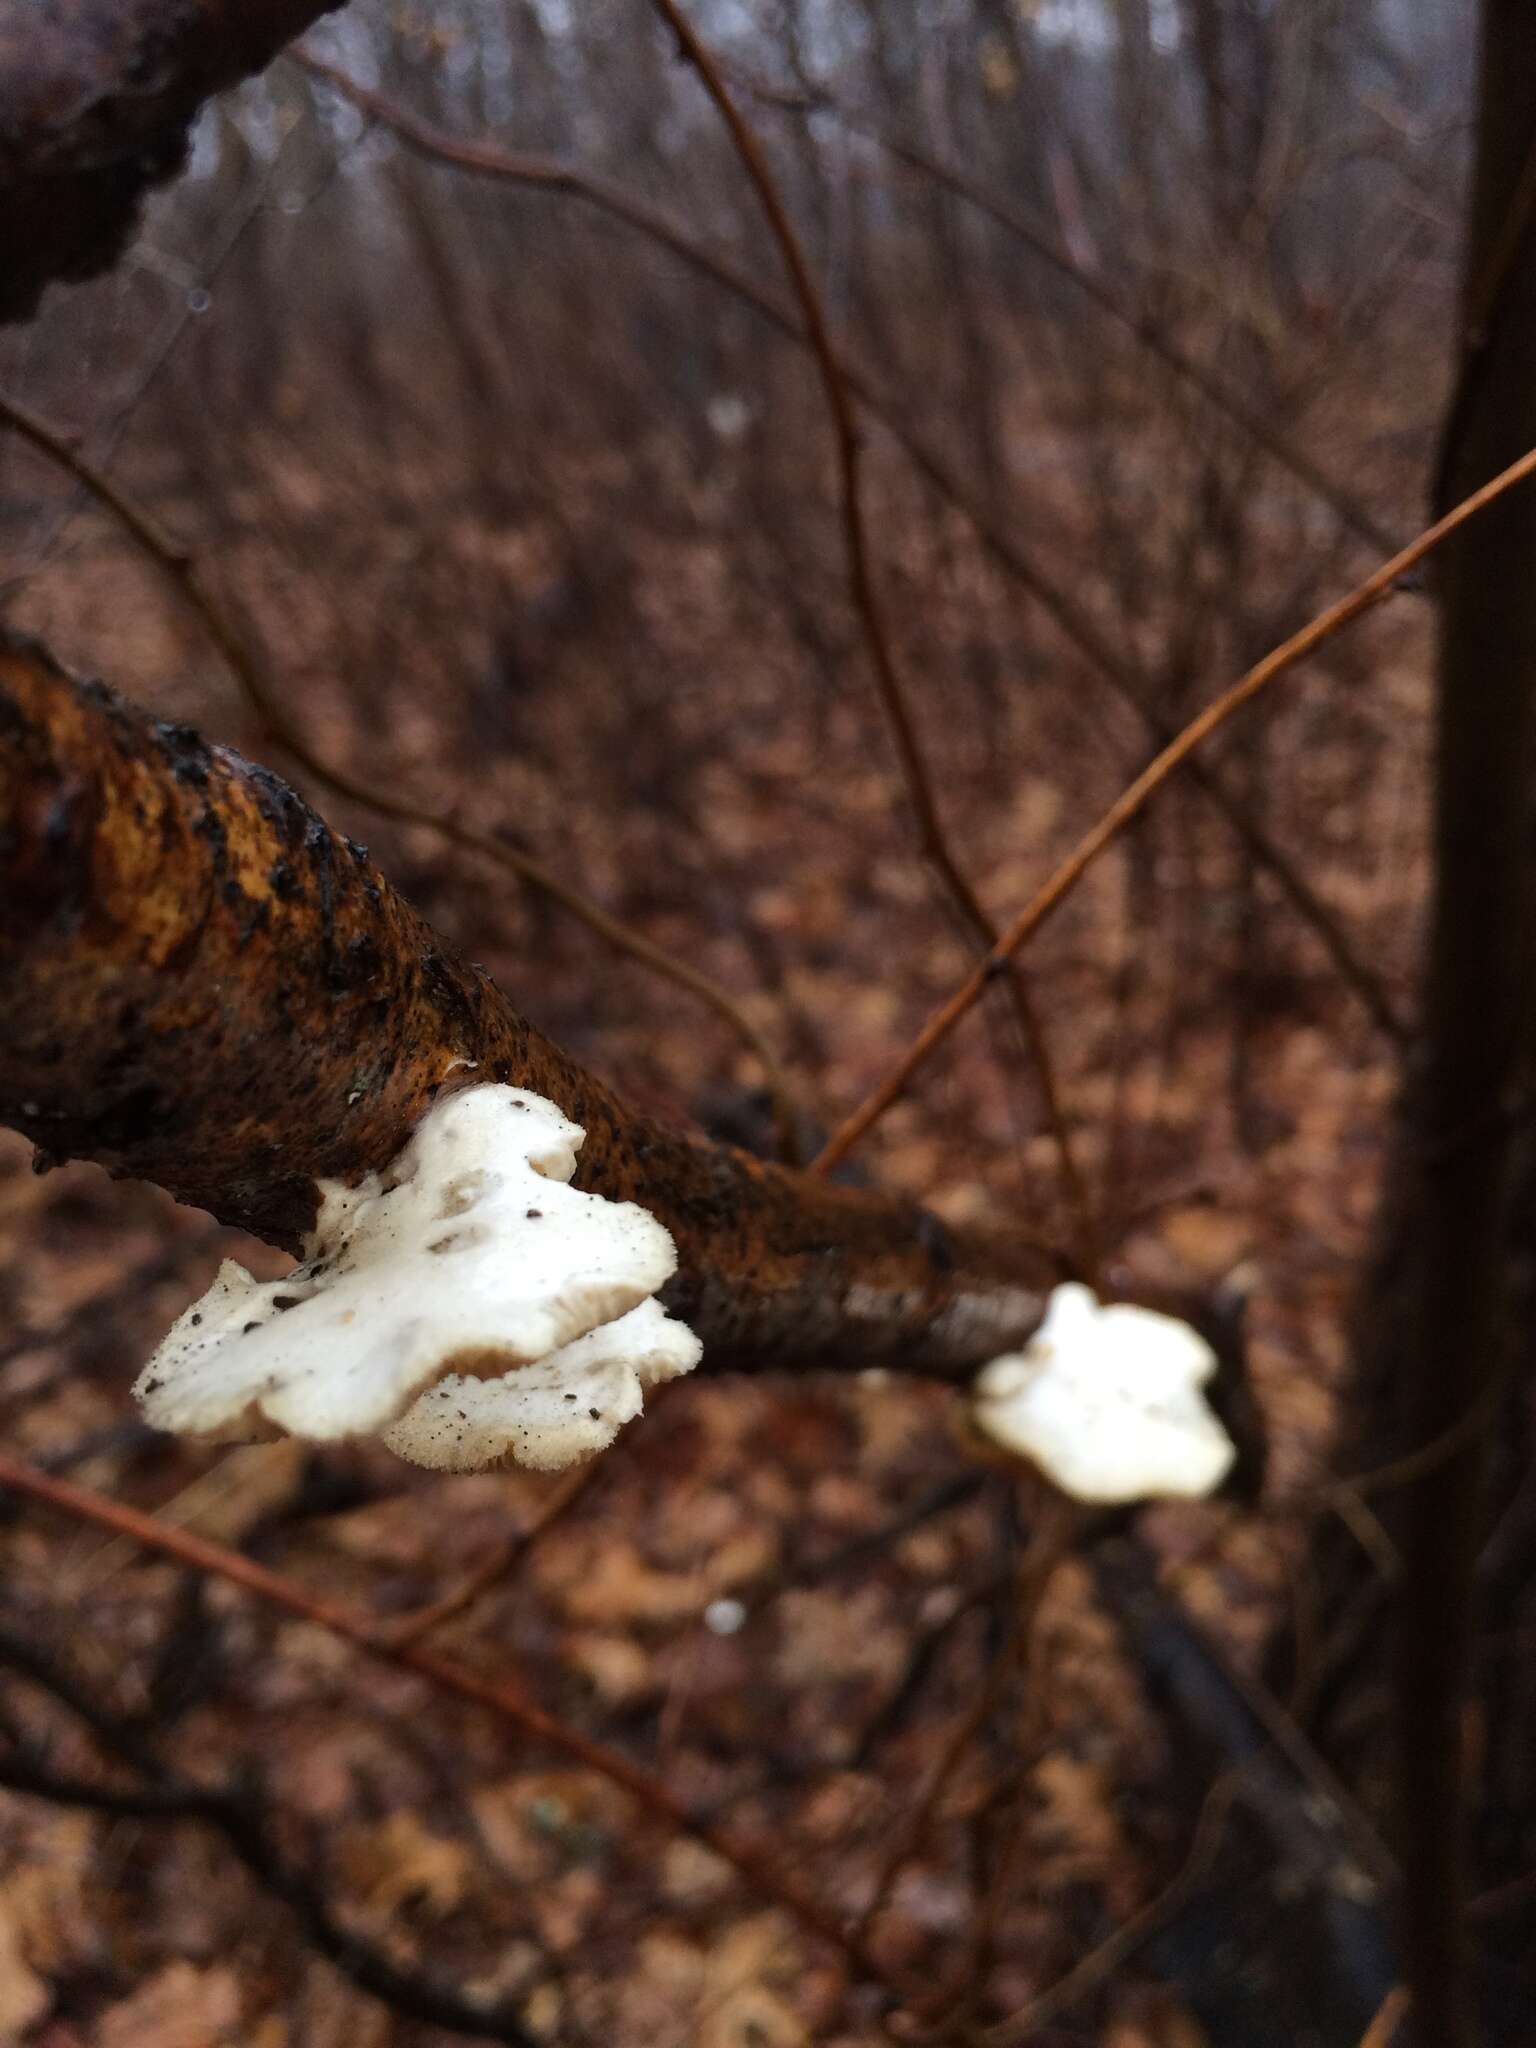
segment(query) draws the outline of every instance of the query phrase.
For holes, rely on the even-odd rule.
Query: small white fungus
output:
[[[495,1084],[471,1086],[442,1100],[424,1117],[391,1167],[354,1188],[321,1181],[318,1217],[299,1266],[277,1281],[259,1282],[233,1261],[224,1263],[211,1289],[176,1322],[134,1387],[147,1421],[179,1434],[232,1442],[281,1432],[319,1442],[380,1433],[401,1456],[442,1469],[469,1470],[508,1455],[531,1466],[554,1469],[602,1447],[641,1408],[643,1387],[693,1368],[702,1347],[650,1298],[676,1268],[672,1237],[646,1210],[569,1187],[583,1131],[540,1095]]]
[[[974,1418],[991,1439],[1033,1461],[1065,1494],[1085,1503],[1114,1505],[1152,1497],[1204,1497],[1221,1484],[1236,1451],[1200,1391],[1216,1369],[1216,1355],[1197,1332],[1179,1319],[1126,1304],[1101,1305],[1089,1288],[1073,1282],[1053,1291],[1045,1318],[1023,1352],[995,1358],[979,1375],[973,1390]]]
[[[643,1389],[690,1371],[701,1356],[702,1344],[686,1326],[670,1318],[654,1300],[646,1300],[629,1312],[544,1357],[492,1379],[451,1374],[436,1383],[382,1433],[384,1443],[402,1457],[428,1468],[457,1471],[478,1469],[507,1455],[525,1466],[556,1470],[608,1446],[620,1426],[642,1411]]]

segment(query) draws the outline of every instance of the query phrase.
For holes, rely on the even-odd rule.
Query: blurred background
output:
[[[974,1460],[939,1389],[840,1382],[685,1386],[444,1637],[467,1659],[510,1659],[544,1700],[807,1864],[843,1911],[865,1905],[929,1774],[945,1775],[874,1926],[880,1952],[995,2027],[1128,1924],[1179,1867],[1211,1784],[1234,1764],[1279,1775],[1223,1835],[1237,1877],[1194,1882],[1026,2038],[1132,2047],[1358,2041],[1389,1984],[1365,1820],[1299,1733],[1324,1654],[1302,1502],[1330,1467],[1352,1289],[1367,1241],[1414,983],[1424,880],[1431,609],[1407,591],[1272,690],[1136,823],[1024,957],[1104,1273],[1141,1286],[1245,1291],[1264,1501],[1145,1513],[1127,1553],[1057,1559],[1021,1625],[1018,1571],[1041,1535],[1038,1502]],[[858,1101],[964,971],[970,946],[921,858],[846,575],[831,417],[764,216],[696,73],[634,0],[359,3],[320,23],[294,57],[204,111],[185,175],[153,200],[127,260],[0,338],[0,378],[188,547],[308,748],[358,786],[504,841],[727,988],[792,1076],[808,1140]],[[806,251],[860,409],[873,572],[938,804],[962,867],[997,920],[1011,917],[1172,729],[1424,523],[1454,337],[1473,34],[1472,7],[1385,0],[700,0],[690,12],[759,138]],[[829,1956],[686,1843],[661,1841],[608,1786],[172,1567],[34,1523],[10,1525],[6,1630],[70,1644],[172,1753],[258,1770],[285,1842],[390,1954],[519,2002],[536,2039],[753,2048],[884,2038]],[[126,1391],[136,1365],[222,1255],[281,1262],[156,1195],[77,1166],[41,1176],[0,1139],[0,1428],[31,1455],[392,1616],[436,1599],[547,1509],[552,1485],[530,1474],[435,1480],[366,1451],[191,1453],[139,1430]],[[68,660],[292,775],[543,1028],[638,1101],[766,1147],[761,1067],[721,1018],[497,866],[298,770],[187,607],[113,519],[34,449],[0,436],[0,607]],[[0,1795],[0,2033],[45,2043],[436,2043],[452,2036],[349,1983],[205,1828],[102,1817]],[[1035,1063],[1006,1004],[959,1033],[857,1154],[857,1169],[936,1208],[1076,1249],[1083,1233]],[[1273,1887],[1285,1876],[1301,1955],[1277,1958]]]

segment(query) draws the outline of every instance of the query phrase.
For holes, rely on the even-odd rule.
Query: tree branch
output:
[[[203,101],[260,69],[338,0],[44,0],[0,9],[0,322],[29,318],[46,284],[92,277],[115,262],[133,230],[141,201],[150,188],[175,174],[183,162],[192,120]]]
[[[625,1756],[583,1734],[537,1704],[514,1679],[480,1674],[417,1644],[393,1642],[370,1618],[315,1593],[242,1554],[91,1490],[52,1476],[0,1448],[0,1487],[125,1538],[152,1554],[171,1558],[240,1587],[260,1601],[311,1622],[370,1655],[416,1674],[438,1689],[476,1705],[626,1792],[646,1815],[693,1838],[726,1862],[748,1887],[793,1917],[805,1930],[835,1949],[862,1978],[899,2004],[907,1997],[905,1986],[846,1928],[840,1915],[808,1887],[797,1871],[784,1868],[780,1856],[704,1815],[662,1781]]]
[[[956,855],[938,806],[931,774],[884,613],[870,551],[863,489],[862,446],[854,394],[836,349],[820,293],[759,139],[736,103],[718,63],[676,0],[651,0],[655,11],[676,39],[724,122],[735,152],[755,192],[788,275],[826,400],[836,454],[839,510],[851,599],[870,661],[882,713],[897,757],[921,854],[949,898],[973,950],[987,951],[996,945],[1000,932]],[[1072,1223],[1075,1250],[1083,1277],[1097,1277],[1097,1234],[1086,1184],[1076,1158],[1045,1029],[1021,966],[1012,961],[1005,977],[1022,1042],[1035,1067],[1047,1124],[1057,1152],[1064,1207]]]
[[[507,150],[494,143],[457,138],[300,48],[291,61],[347,99],[421,157],[497,182],[574,197],[636,230],[749,307],[787,339],[809,350],[812,341],[802,321],[747,273],[696,239],[683,224],[588,169],[547,156]],[[912,425],[909,404],[881,392],[862,369],[844,353],[837,356],[843,382],[866,413],[883,427],[936,496],[965,520],[997,567],[1043,609],[1061,635],[1138,715],[1159,747],[1175,734],[1158,709],[1148,680],[1099,628],[1089,608],[1067,594]],[[1188,777],[1210,799],[1318,939],[1346,984],[1356,993],[1378,1030],[1398,1045],[1409,1035],[1378,975],[1359,956],[1342,925],[1288,856],[1253,819],[1213,766],[1193,760]]]
[[[306,1942],[361,1990],[380,2001],[398,2017],[472,2038],[531,2048],[535,2039],[512,2004],[500,2001],[479,2005],[396,1964],[382,1948],[346,1926],[322,1887],[279,1847],[258,1785],[208,1786],[172,1771],[130,1723],[103,1709],[76,1674],[12,1631],[0,1629],[0,1667],[11,1668],[82,1720],[97,1742],[135,1775],[127,1788],[54,1770],[45,1757],[18,1746],[0,1754],[0,1787],[53,1802],[119,1817],[194,1822],[214,1830],[257,1885],[293,1915]]]
[[[845,1158],[862,1136],[899,1097],[910,1079],[981,997],[991,979],[1057,909],[1086,871],[1198,746],[1274,681],[1346,625],[1391,596],[1404,576],[1470,519],[1536,471],[1536,448],[1531,449],[1451,510],[1365,580],[1279,646],[1204,709],[1171,740],[1090,829],[1001,936],[998,943],[961,986],[933,1012],[900,1060],[837,1130],[812,1167],[826,1173]]]
[[[0,970],[0,1114],[54,1158],[94,1158],[115,1173],[151,1179],[221,1219],[293,1248],[315,1215],[317,1178],[357,1179],[391,1160],[446,1080],[471,1072],[545,1094],[587,1129],[577,1184],[651,1209],[677,1239],[680,1269],[663,1298],[703,1336],[716,1368],[861,1367],[882,1363],[958,1378],[1032,1331],[1055,1272],[1020,1240],[949,1230],[913,1203],[829,1185],[639,1117],[522,1019],[482,970],[464,964],[390,888],[358,845],[340,838],[279,778],[184,726],[151,720],[100,685],[77,683],[31,642],[0,636]]]
[[[315,750],[269,682],[253,650],[214,595],[196,557],[169,536],[135,499],[70,443],[68,436],[0,389],[0,422],[69,474],[108,509],[202,623],[267,734],[327,790],[394,822],[423,826],[464,851],[501,866],[585,924],[597,936],[709,1006],[738,1035],[760,1064],[774,1107],[781,1158],[797,1158],[795,1099],[769,1038],[716,980],[630,927],[543,862],[493,834],[464,824],[451,815],[438,815],[333,765]]]
[[[807,88],[779,88],[734,66],[723,68],[755,98],[802,120],[824,110],[845,128],[873,142],[902,165],[959,197],[1015,237],[1081,292],[1138,345],[1196,391],[1333,511],[1341,525],[1380,554],[1394,553],[1402,541],[1276,427],[1275,423],[1200,361],[1181,350],[1155,318],[1113,287],[1100,272],[1079,262],[1052,229],[1005,194],[983,183],[960,165],[884,127],[820,83]]]

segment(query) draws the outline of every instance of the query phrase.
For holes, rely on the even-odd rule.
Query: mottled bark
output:
[[[539,1091],[587,1128],[577,1185],[646,1205],[676,1237],[681,1269],[663,1299],[701,1333],[714,1367],[893,1365],[958,1376],[1030,1331],[1056,1274],[1019,1243],[950,1230],[911,1203],[832,1186],[639,1117],[523,1020],[482,970],[465,964],[390,887],[360,846],[335,834],[281,779],[184,726],[152,720],[98,684],[73,681],[37,647],[10,636],[0,639],[0,1115],[53,1158],[90,1158],[290,1248],[313,1218],[317,1177],[355,1178],[388,1162],[439,1089],[472,1073]]]
[[[179,169],[193,118],[204,100],[260,69],[337,0],[0,0],[0,321],[27,318],[48,282],[88,278],[113,263],[131,233],[144,192]]]

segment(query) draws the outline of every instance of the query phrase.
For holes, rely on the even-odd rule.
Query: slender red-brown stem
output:
[[[719,112],[763,210],[799,306],[833,426],[839,478],[839,509],[852,599],[869,656],[883,713],[895,746],[922,853],[949,896],[974,943],[995,949],[1000,932],[956,857],[938,808],[931,777],[887,626],[872,563],[864,505],[860,436],[855,404],[808,261],[762,147],[731,92],[718,63],[676,0],[652,0]],[[1044,1027],[1023,975],[1011,965],[1004,974],[1025,1045],[1037,1069],[1046,1115],[1056,1149],[1064,1199],[1075,1230],[1080,1261],[1089,1276],[1096,1270],[1095,1232],[1086,1185],[1076,1161]]]
[[[451,134],[303,51],[291,53],[294,62],[342,94],[417,154],[471,175],[579,199],[634,229],[752,309],[781,335],[803,348],[812,345],[805,325],[746,272],[693,236],[684,226],[619,185],[582,166]],[[1159,744],[1172,737],[1144,679],[1103,633],[1086,608],[1068,596],[915,429],[907,407],[879,390],[857,363],[838,353],[845,386],[870,418],[879,422],[934,493],[965,520],[995,564],[1041,608],[1062,636],[1136,713]],[[1356,994],[1377,1029],[1396,1044],[1406,1043],[1407,1031],[1380,979],[1362,960],[1336,917],[1281,848],[1254,821],[1241,801],[1215,773],[1197,760],[1190,763],[1189,776],[1214,804],[1321,943],[1345,984]]]
[[[654,1818],[706,1845],[757,1892],[780,1906],[805,1929],[840,1952],[861,1977],[902,2001],[906,1995],[834,1914],[772,1856],[693,1810],[678,1794],[625,1757],[573,1729],[535,1703],[513,1679],[481,1676],[414,1642],[398,1642],[369,1617],[312,1592],[238,1552],[44,1471],[22,1459],[0,1450],[0,1487],[120,1536],[141,1547],[233,1584],[266,1604],[309,1621],[371,1655],[413,1673],[446,1692],[480,1706],[620,1787]]]
[[[1536,449],[1531,450],[1463,501],[1370,576],[1261,661],[1182,729],[1083,837],[965,982],[932,1014],[901,1059],[835,1133],[812,1166],[823,1174],[842,1161],[905,1089],[911,1078],[975,1005],[992,979],[1060,906],[1085,873],[1193,751],[1280,676],[1350,622],[1382,602],[1402,578],[1459,527],[1536,470]]]
[[[1398,2038],[1401,2025],[1409,2010],[1410,1998],[1406,1989],[1399,1985],[1391,1990],[1373,2017],[1359,2043],[1359,2048],[1392,2048]]]
[[[1229,1774],[1217,1779],[1206,1796],[1185,1862],[1169,1885],[1027,2006],[978,2036],[982,2048],[1021,2048],[1072,2006],[1105,1983],[1168,1918],[1201,1883],[1215,1860],[1231,1809],[1235,1779]],[[1360,2048],[1374,2048],[1374,2044],[1362,2043]]]

